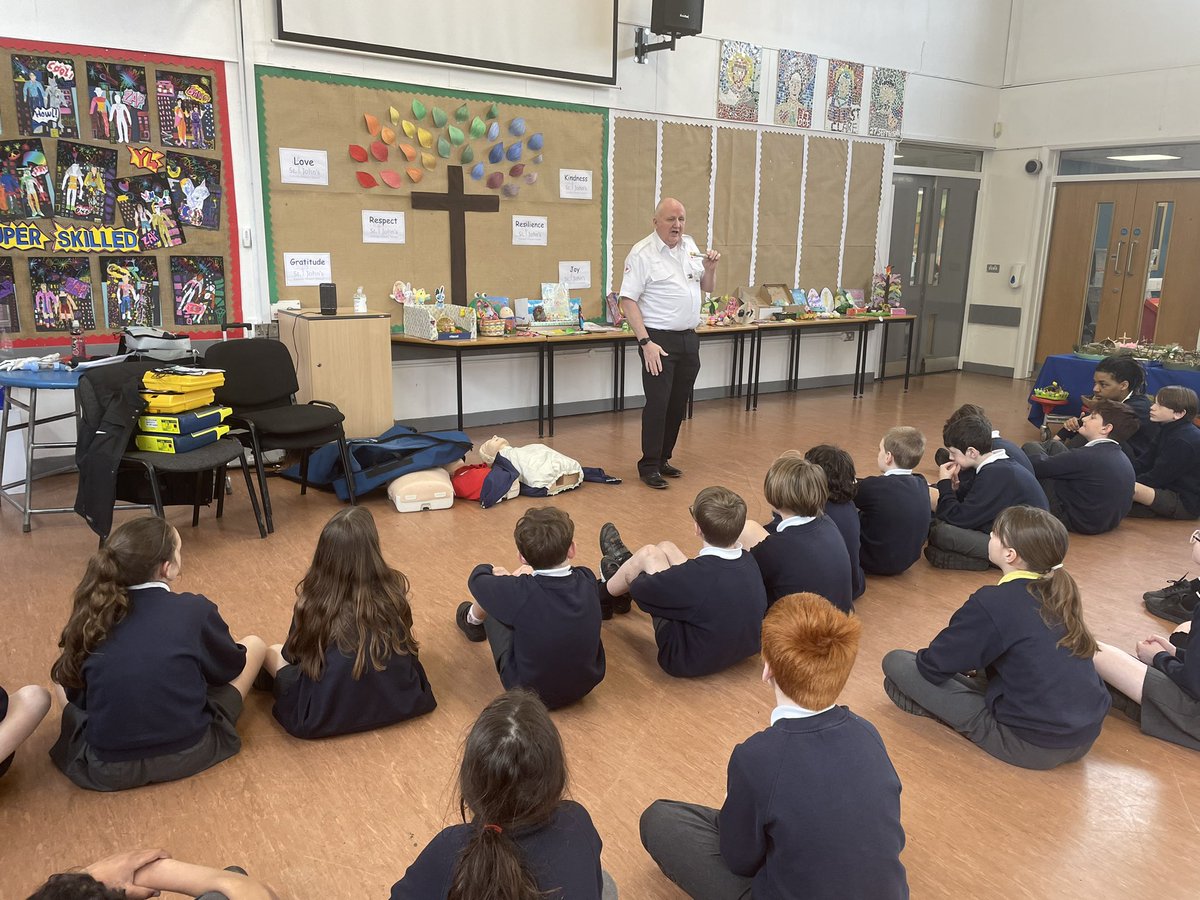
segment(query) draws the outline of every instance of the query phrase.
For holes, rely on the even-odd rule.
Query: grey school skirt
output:
[[[86,742],[85,729],[88,713],[69,702],[63,712],[59,738],[50,751],[50,757],[62,772],[79,787],[97,791],[117,791],[154,783],[178,780],[198,773],[236,754],[242,745],[235,725],[243,709],[243,699],[237,689],[228,684],[210,687],[207,693],[206,708],[212,717],[212,724],[202,739],[193,746],[181,751],[145,759],[114,762],[100,761]]]
[[[1192,697],[1184,691],[1164,673],[1149,666],[1143,684],[1140,726],[1145,734],[1192,749],[1200,750],[1200,701]]]

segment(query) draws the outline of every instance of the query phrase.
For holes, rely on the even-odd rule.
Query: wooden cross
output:
[[[470,212],[496,212],[500,209],[498,196],[468,195],[464,193],[463,167],[459,166],[447,166],[448,190],[443,194],[428,192],[415,192],[411,194],[413,210],[436,210],[450,213],[451,273],[450,277],[451,301],[452,305],[467,306],[467,298],[465,213]]]

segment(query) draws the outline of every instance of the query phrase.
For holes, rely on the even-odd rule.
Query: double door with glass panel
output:
[[[1091,182],[1058,185],[1035,356],[1039,363],[1048,355],[1071,352],[1076,346],[1111,339],[1123,342],[1142,340],[1159,344],[1179,343],[1186,349],[1195,349],[1200,328],[1200,305],[1193,296],[1200,272],[1200,256],[1194,251],[1200,241],[1200,180],[1165,179],[1161,180]]]

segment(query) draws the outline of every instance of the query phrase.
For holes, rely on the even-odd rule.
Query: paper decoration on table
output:
[[[180,226],[167,178],[162,175],[147,175],[118,180],[116,184],[116,203],[126,227],[137,231],[142,250],[154,250],[181,245],[186,239]]]
[[[85,99],[91,124],[92,139],[126,144],[147,142],[151,140],[147,82],[145,68],[135,65],[88,60],[86,66],[88,94]]]
[[[903,119],[906,72],[896,69],[875,67],[873,71],[871,97],[868,124],[868,135],[887,138],[900,138]]]
[[[721,47],[718,86],[717,118],[736,121],[757,122],[759,115],[759,82],[761,74],[762,48],[744,41],[722,40]]]
[[[157,70],[156,94],[161,142],[164,146],[208,150],[216,149],[216,128],[212,76],[172,72]]]
[[[20,331],[19,315],[15,285],[14,264],[12,257],[0,257],[0,332],[16,333]]]
[[[221,179],[221,160],[168,151],[166,155],[166,174],[179,220],[184,225],[210,230],[220,230]]]
[[[221,325],[226,319],[225,286],[223,258],[219,256],[170,256],[171,279],[174,301],[174,316],[176,325]]]
[[[49,169],[40,139],[25,139],[0,143],[0,188],[4,201],[0,206],[0,222],[34,218],[48,218],[53,216],[55,193],[53,176]]]
[[[841,60],[828,60],[826,116],[826,126],[829,131],[847,133],[857,133],[862,99],[864,69],[862,64]]]
[[[100,224],[112,224],[114,217],[114,191],[118,153],[116,149],[76,143],[62,139],[57,146],[57,170],[55,181],[58,191],[55,201],[55,210],[58,215],[87,220]]]
[[[74,62],[68,58],[50,57],[15,54],[11,57],[19,133],[58,138],[79,138],[78,107]]]
[[[33,300],[35,330],[41,332],[69,332],[73,320],[78,320],[83,330],[94,330],[96,326],[92,297],[92,284],[89,258],[69,256],[65,257],[34,257],[29,259],[29,271]]]
[[[159,279],[157,259],[149,255],[133,256],[101,256],[99,260],[102,291],[107,327],[113,329],[120,329],[129,326],[157,327],[161,324],[159,301]]]
[[[817,55],[791,50],[779,49],[774,123],[780,125],[811,128],[815,86],[817,75]]]
[[[158,172],[165,163],[165,153],[150,146],[137,147],[130,145],[128,148],[130,165],[135,168],[154,173]]]

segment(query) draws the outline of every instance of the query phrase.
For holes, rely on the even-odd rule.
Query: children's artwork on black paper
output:
[[[159,280],[157,260],[152,256],[100,256],[100,268],[107,325],[112,329],[120,329],[129,326],[158,326],[161,322],[159,303]]]
[[[116,202],[126,227],[138,231],[141,248],[147,251],[179,246],[186,240],[178,221],[167,179],[161,175],[147,175],[118,180]]]
[[[59,215],[91,221],[100,224],[112,224],[114,216],[114,189],[118,153],[115,149],[75,143],[70,141],[59,141],[57,149],[57,175],[55,182],[58,188],[55,209]]]
[[[211,150],[216,148],[215,114],[213,100],[213,81],[212,76],[162,71],[157,71],[156,94],[162,145],[169,147]]]
[[[168,151],[165,168],[179,220],[186,225],[205,229],[216,230],[220,229],[221,165],[219,160]]]
[[[49,168],[40,139],[24,139],[0,143],[0,222],[34,218],[49,218],[53,216],[55,195],[53,175]]]
[[[28,259],[36,332],[68,332],[74,320],[78,320],[83,330],[94,330],[96,326],[92,295],[92,285],[89,257],[33,257]]]
[[[75,71],[72,59],[14,54],[11,56],[19,132],[37,136],[74,138],[79,137]]]
[[[125,144],[148,142],[152,140],[150,125],[150,108],[145,69],[137,65],[88,60],[86,64],[88,94],[86,100],[93,139]]]
[[[14,273],[14,265],[12,257],[0,257],[0,332],[16,333],[20,330],[19,318]]]
[[[170,260],[172,284],[175,304],[175,325],[221,325],[226,318],[225,284],[223,258],[219,256],[172,256]]]

